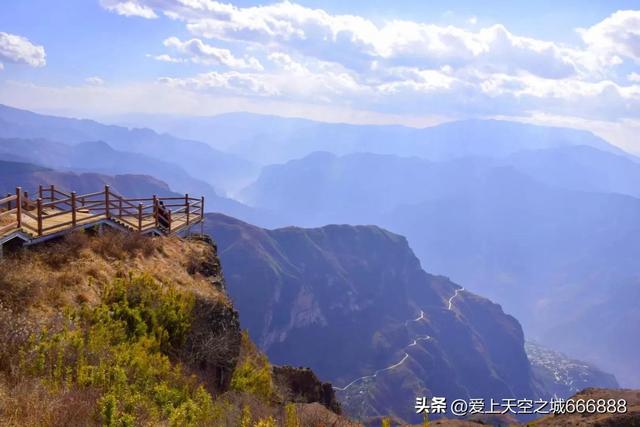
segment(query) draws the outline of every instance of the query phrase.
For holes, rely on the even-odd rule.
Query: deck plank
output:
[[[37,238],[48,236],[68,229],[70,230],[74,228],[70,223],[72,220],[72,212],[66,212],[54,217],[48,216],[62,212],[57,210],[47,210],[47,215],[43,217],[42,224],[43,234]],[[102,214],[97,216],[93,213],[80,211],[76,211],[76,226],[80,226],[99,222],[107,219],[106,215]],[[123,216],[120,218],[113,215],[111,219],[133,232],[138,230],[139,220],[137,216]],[[38,229],[37,221],[29,216],[22,214],[23,231],[29,234],[34,235],[33,231]],[[178,214],[172,217],[172,221],[171,232],[179,231],[187,226],[186,215],[182,214]],[[155,218],[144,218],[142,222],[142,230],[147,231],[155,228]],[[199,222],[202,219],[198,216],[191,216],[189,225]],[[21,229],[16,227],[0,234],[0,237],[10,234]],[[131,227],[132,223],[136,227]]]

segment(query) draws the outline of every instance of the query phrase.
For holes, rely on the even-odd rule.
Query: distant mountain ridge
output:
[[[212,198],[216,196],[214,188],[205,182],[193,178],[180,167],[174,164],[149,157],[142,154],[115,150],[104,141],[91,141],[74,144],[65,144],[42,139],[36,139],[0,138],[0,158],[19,158],[26,162],[37,164],[59,170],[71,170],[79,172],[93,172],[107,174],[137,173],[150,175],[169,183],[175,192],[201,194]]]
[[[315,151],[325,151],[340,155],[362,152],[408,156],[417,156],[433,160],[445,160],[468,156],[502,157],[521,150],[539,149],[575,145],[585,145],[616,154],[632,156],[615,146],[587,131],[565,128],[544,126],[500,120],[480,120],[476,119],[448,122],[427,128],[414,128],[397,125],[361,125],[319,122],[310,120],[248,113],[228,113],[210,117],[153,116],[135,115],[122,117],[121,121],[140,124],[186,137],[208,142],[214,146],[236,154],[260,164],[280,163],[305,156]]]
[[[217,194],[214,186],[242,186],[254,173],[254,167],[246,161],[211,148],[207,144],[179,139],[169,135],[160,135],[148,129],[131,129],[104,125],[94,121],[48,116],[0,105],[0,160],[34,163],[58,170],[68,170],[80,173],[92,172],[104,175],[146,174],[169,184],[172,191],[206,196],[205,208],[209,211],[219,211],[245,219],[271,225],[279,222],[273,214],[248,207],[237,201]]]
[[[55,185],[64,191],[75,191],[79,193],[88,193],[102,190],[105,185],[110,185],[113,191],[124,196],[133,197],[148,197],[152,194],[165,197],[174,197],[180,195],[171,191],[167,184],[152,177],[144,175],[124,174],[112,176],[94,173],[83,173],[61,172],[28,163],[0,161],[0,197],[8,193],[15,194],[15,189],[19,186],[34,195],[39,185]]]
[[[255,167],[249,162],[234,155],[217,150],[205,143],[177,138],[167,134],[159,134],[149,129],[131,128],[105,125],[92,120],[48,116],[14,108],[0,104],[0,138],[44,139],[73,144],[91,141],[104,141],[117,150],[143,154],[149,157],[177,164],[197,178],[223,189],[247,183],[256,173]]]

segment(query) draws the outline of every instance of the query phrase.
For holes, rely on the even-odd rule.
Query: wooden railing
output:
[[[20,200],[20,189],[17,189],[14,195],[9,194],[4,198],[0,199],[0,235],[7,231],[21,227],[21,212],[19,200]]]
[[[135,231],[142,232],[157,229],[165,234],[201,221],[204,216],[204,197],[194,198],[186,194],[182,197],[159,197],[154,195],[150,198],[126,198],[112,191],[107,184],[103,191],[79,195],[75,192],[67,193],[51,185],[46,187],[39,186],[36,200],[32,199],[20,188],[16,188],[15,194],[9,194],[0,200],[0,235],[12,230],[22,228],[34,235],[41,236],[95,221],[103,218],[115,221]]]

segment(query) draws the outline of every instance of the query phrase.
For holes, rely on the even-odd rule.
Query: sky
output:
[[[204,0],[5,0],[0,5],[0,103],[37,111],[78,117],[107,118],[133,113],[196,115],[212,115],[235,110],[300,117],[333,122],[427,125],[464,118],[496,118],[587,129],[632,152],[640,154],[640,36],[640,1],[520,1],[496,0],[479,2],[470,0],[426,1],[417,0],[321,1],[245,1],[229,3]]]

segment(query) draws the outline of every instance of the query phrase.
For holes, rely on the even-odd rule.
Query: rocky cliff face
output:
[[[306,369],[273,367],[241,331],[238,313],[228,297],[215,244],[208,236],[182,239],[176,237],[154,238],[106,231],[101,237],[80,231],[63,239],[13,253],[9,251],[0,262],[0,397],[0,425],[91,425],[120,424],[120,419],[136,425],[209,425],[232,426],[272,422],[276,425],[303,420],[330,420],[338,426],[352,424],[338,415],[340,409],[331,386],[318,380],[314,373]],[[105,409],[108,398],[115,402]],[[48,372],[65,372],[64,380],[60,375]],[[35,405],[42,406],[40,411],[31,410]],[[104,369],[104,375],[90,376]]]
[[[407,420],[416,420],[414,405],[416,396],[444,396],[450,399],[480,397],[509,398],[535,397],[530,368],[524,348],[523,332],[517,321],[504,313],[498,305],[465,290],[447,279],[425,273],[404,238],[374,226],[330,226],[314,229],[289,228],[265,230],[222,215],[208,215],[205,227],[216,239],[232,299],[242,314],[241,323],[275,363],[309,366],[322,377],[333,383],[346,413],[363,418],[389,414]]]
[[[290,402],[303,403],[320,403],[337,414],[341,414],[341,407],[336,398],[335,391],[330,383],[322,382],[316,376],[313,371],[307,368],[299,368],[288,366],[274,366],[273,369],[275,383],[278,388],[283,399]]]

